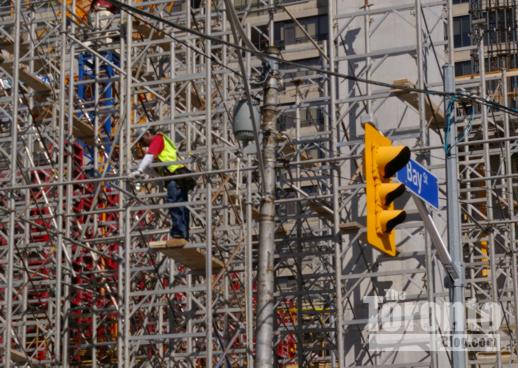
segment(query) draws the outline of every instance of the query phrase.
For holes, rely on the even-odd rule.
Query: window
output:
[[[467,16],[462,16],[453,18],[454,46],[456,48],[470,46],[471,44],[470,36],[471,28],[470,15],[465,15]]]
[[[487,22],[487,29],[484,35],[486,45],[498,43],[512,42],[516,40],[515,17],[515,9],[510,7],[504,7],[502,8],[488,11],[483,13]]]
[[[297,36],[295,24],[287,24],[283,29],[283,33],[282,37],[286,45],[287,44],[291,44],[295,43],[297,39],[296,34]]]
[[[235,0],[234,2],[234,6],[236,10],[243,10],[249,7],[252,9],[255,9],[265,5],[258,0]]]
[[[314,80],[320,79],[317,76],[318,72],[300,67],[301,68],[285,63],[281,63],[280,66],[281,73],[283,77],[283,80],[287,83],[291,82],[296,79],[300,81],[302,79],[302,84],[311,83],[310,79],[303,77],[313,76],[311,79]],[[294,60],[299,64],[320,68],[322,68],[322,62],[321,58],[311,58],[299,60]]]
[[[470,60],[465,61],[455,62],[455,75],[457,76],[461,76],[471,74],[473,74],[472,65]]]
[[[251,31],[251,42],[260,50],[264,50],[268,45],[268,29],[266,25],[261,25],[263,26],[252,26]]]
[[[324,115],[322,109],[315,107],[310,107],[306,109],[305,114],[301,123],[302,126],[323,125],[324,119]]]
[[[486,72],[495,71],[501,70],[502,68],[506,68],[506,61],[504,57],[494,57],[490,56],[490,57],[485,58],[485,68]]]
[[[310,126],[314,126],[321,127],[324,122],[324,113],[321,108],[313,106],[314,107],[301,108],[299,111],[300,115],[300,127],[302,128]],[[281,130],[294,129],[296,126],[296,110],[289,110],[280,114],[278,121],[278,129]]]
[[[308,42],[308,38],[305,33],[311,36],[314,40],[319,41],[327,38],[328,30],[327,24],[328,20],[327,15],[320,15],[322,16],[307,17],[298,19],[298,21],[304,30],[292,21],[286,21],[275,23],[275,42],[278,47],[282,48],[287,45],[304,42]]]
[[[511,55],[507,56],[491,56],[484,58],[485,68],[485,72],[494,72],[499,71],[504,68],[507,69],[515,69],[518,65],[517,61],[518,61],[515,55]],[[479,73],[479,61],[477,57],[475,57],[472,63],[473,67],[472,69],[474,74]]]

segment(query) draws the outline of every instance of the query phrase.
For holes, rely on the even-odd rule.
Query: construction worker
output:
[[[115,7],[110,1],[106,0],[93,0],[91,4],[91,11],[95,11],[97,12],[104,11],[108,11],[111,13],[117,12]]]
[[[141,177],[146,169],[155,159],[161,162],[167,163],[174,162],[180,159],[177,153],[177,149],[173,141],[167,136],[161,133],[154,134],[147,127],[139,127],[135,129],[134,134],[140,145],[148,148],[137,169],[129,174],[129,179],[136,179]],[[194,179],[190,178],[183,178],[177,179],[171,178],[167,178],[165,184],[167,191],[167,203],[187,202],[188,198],[188,191],[194,187],[195,183]],[[169,209],[172,223],[170,234],[172,238],[189,240],[189,209],[185,206],[181,207],[173,207]],[[164,176],[170,176],[174,174],[181,174],[191,172],[182,164],[176,163],[172,163],[159,169],[160,173]]]
[[[88,16],[90,24],[95,28],[99,30],[105,30],[109,27],[113,14],[117,12],[117,8],[108,0],[94,0],[91,4],[90,10]],[[107,44],[112,43],[113,39],[110,37],[105,37],[104,40]]]

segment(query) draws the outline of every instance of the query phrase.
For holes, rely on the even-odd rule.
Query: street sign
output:
[[[439,201],[439,197],[438,178],[420,164],[411,159],[402,169],[397,172],[397,179],[409,190],[426,202],[438,209]]]

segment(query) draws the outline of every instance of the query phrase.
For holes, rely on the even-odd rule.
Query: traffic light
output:
[[[404,184],[393,182],[391,178],[410,161],[410,149],[405,146],[393,146],[391,140],[381,134],[371,123],[367,122],[365,126],[365,147],[364,166],[366,181],[367,207],[367,239],[368,243],[382,252],[390,256],[396,256],[395,235],[394,228],[405,220],[407,213],[403,210],[394,209],[394,200],[405,192]]]

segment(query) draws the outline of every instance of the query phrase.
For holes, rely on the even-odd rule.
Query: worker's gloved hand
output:
[[[128,175],[128,179],[130,180],[143,179],[144,177],[143,173],[139,170],[137,170],[132,172]]]

